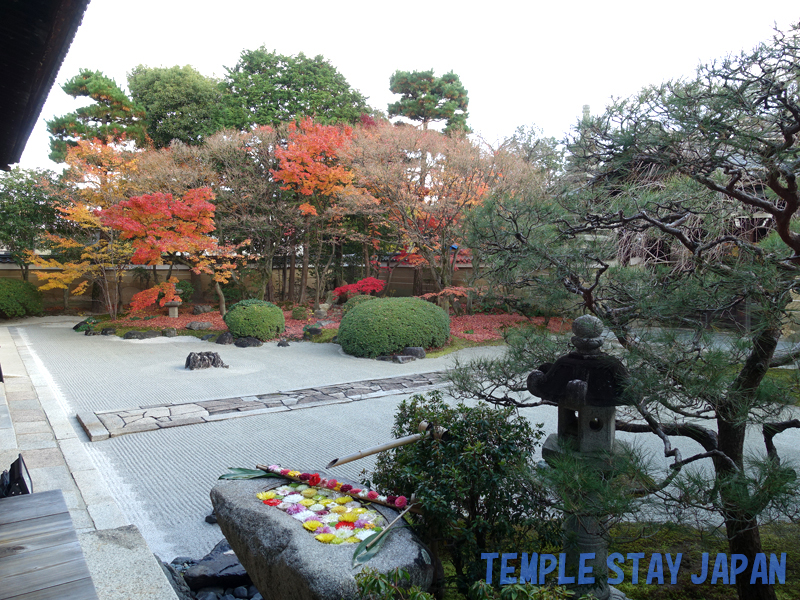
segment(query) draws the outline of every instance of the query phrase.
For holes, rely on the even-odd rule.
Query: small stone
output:
[[[258,592],[256,594],[250,597],[250,600],[263,600],[263,596]]]
[[[229,332],[224,332],[217,337],[216,342],[218,344],[226,345],[234,343],[234,339],[233,335]]]
[[[194,305],[192,312],[193,315],[198,315],[206,313],[212,312],[213,308],[208,305]]]
[[[234,596],[230,594],[226,594],[222,596],[221,595],[220,600],[236,600],[235,596]]]
[[[212,513],[205,517],[205,521],[210,524],[216,524],[217,522],[216,516],[214,512],[212,510]]]
[[[196,596],[197,600],[218,600],[219,596],[212,591],[199,591]]]
[[[144,339],[144,332],[140,331],[130,331],[124,334],[123,339],[130,340],[140,340]]]
[[[423,359],[427,356],[426,355],[424,348],[420,347],[406,347],[403,351],[403,355],[408,356],[412,356],[416,358]]]
[[[157,337],[161,337],[161,332],[156,330],[148,330],[143,332],[143,338],[141,339],[152,339]]]
[[[208,322],[198,321],[194,321],[186,324],[186,329],[193,330],[203,330],[210,329],[213,323]]]
[[[263,345],[263,342],[253,337],[244,337],[240,338],[237,338],[233,345],[243,348],[248,347],[259,347]]]
[[[210,587],[205,587],[198,591],[198,594],[204,592],[208,593],[212,593],[216,597],[222,596],[225,592],[224,588],[220,586],[208,586]]]
[[[277,343],[277,347],[289,347],[290,345],[286,339],[282,339]]]
[[[248,588],[244,586],[238,586],[233,591],[233,597],[241,599],[248,599]]]
[[[307,339],[321,334],[324,328],[317,326],[312,326],[305,329],[304,333],[304,337]]]
[[[413,356],[401,355],[396,355],[392,357],[392,361],[396,363],[402,364],[414,361],[417,359]]]
[[[200,338],[202,342],[203,341],[206,341],[210,340],[215,337],[215,334],[206,334]]]
[[[112,327],[106,327],[101,330],[101,335],[107,336],[110,335],[115,335],[116,333],[116,328]]]
[[[250,599],[254,598],[256,594],[260,595],[257,589],[254,585],[250,585],[248,589],[248,598],[251,598]]]
[[[84,333],[85,336],[94,336],[101,335],[100,331],[93,330],[91,329],[87,329]]]
[[[176,337],[177,335],[177,329],[175,328],[166,328],[162,330],[162,336],[167,337]]]
[[[319,319],[323,319],[327,318],[327,311],[321,308],[316,310],[315,310],[313,314],[314,318]]]
[[[375,360],[390,362],[394,359],[393,358],[391,355],[384,355],[382,356],[377,356]]]
[[[178,556],[171,561],[170,564],[175,565],[181,565],[189,563],[194,563],[196,562],[193,558],[184,556]]]

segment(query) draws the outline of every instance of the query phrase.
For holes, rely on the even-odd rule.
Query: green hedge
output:
[[[22,317],[28,315],[38,315],[42,313],[43,309],[41,294],[37,288],[28,282],[12,279],[0,278],[0,317],[9,318]]]
[[[409,346],[428,348],[445,346],[450,336],[450,318],[440,307],[418,298],[380,298],[369,302],[363,302],[354,307],[342,318],[338,335],[338,341],[345,352],[351,355],[361,357],[374,357],[398,352]]]
[[[262,341],[272,339],[285,330],[285,320],[283,312],[280,308],[269,302],[253,299],[248,299],[234,304],[224,316],[224,320],[230,332],[236,337],[254,337]]]
[[[348,313],[351,309],[360,304],[369,300],[378,299],[374,296],[368,295],[355,295],[350,298],[346,301],[342,307],[342,314],[343,316]]]

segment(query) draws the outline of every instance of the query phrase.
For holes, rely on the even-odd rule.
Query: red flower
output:
[[[340,490],[342,493],[346,493],[351,490],[352,490],[352,486],[348,484],[343,484]]]
[[[280,504],[281,502],[282,501],[274,498],[272,499],[268,499],[263,501],[264,504],[271,506],[276,506]]]
[[[336,528],[337,529],[343,528],[354,529],[355,526],[354,523],[346,522],[341,522],[337,523]]]
[[[309,477],[308,482],[309,485],[314,486],[318,485],[321,481],[321,477],[316,473]]]

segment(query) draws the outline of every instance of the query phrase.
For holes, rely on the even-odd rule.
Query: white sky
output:
[[[59,86],[84,68],[101,71],[126,89],[126,73],[138,64],[166,67],[189,64],[205,75],[225,76],[225,66],[234,66],[242,50],[263,46],[282,54],[324,55],[371,104],[385,111],[387,104],[397,98],[387,89],[393,71],[434,69],[438,76],[451,70],[459,75],[470,96],[468,125],[491,143],[510,135],[518,125],[539,125],[545,134],[561,139],[578,120],[584,104],[591,105],[592,113],[600,113],[611,97],[628,96],[646,85],[691,74],[698,64],[752,47],[771,38],[773,25],[785,30],[800,19],[800,11],[791,0],[761,0],[755,3],[738,0],[674,0],[670,3],[615,0],[544,2],[495,0],[487,2],[437,0],[396,2],[341,0],[225,0],[138,0],[132,4],[116,0],[92,0],[22,157],[21,167],[59,168],[47,159],[49,148],[44,120],[70,112],[88,101],[69,98]]]

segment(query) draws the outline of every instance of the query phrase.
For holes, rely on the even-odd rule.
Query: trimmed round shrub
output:
[[[23,317],[29,315],[38,315],[43,312],[43,308],[41,292],[33,285],[26,281],[4,278],[0,279],[0,317],[8,318]]]
[[[340,323],[338,341],[344,351],[350,355],[369,358],[398,352],[409,346],[427,348],[444,346],[450,337],[450,320],[444,310],[434,304],[418,298],[377,298],[373,301],[361,303],[349,310]]]
[[[355,295],[350,298],[343,304],[342,309],[342,315],[344,316],[349,310],[358,305],[369,300],[373,300],[378,299],[374,296],[368,295]]]
[[[309,309],[304,306],[294,306],[291,313],[292,319],[297,320],[304,320],[308,319],[309,315]]]
[[[237,337],[254,337],[262,341],[272,339],[285,330],[285,320],[283,312],[279,307],[269,302],[255,299],[247,299],[233,305],[224,316],[224,320],[231,334]]]

